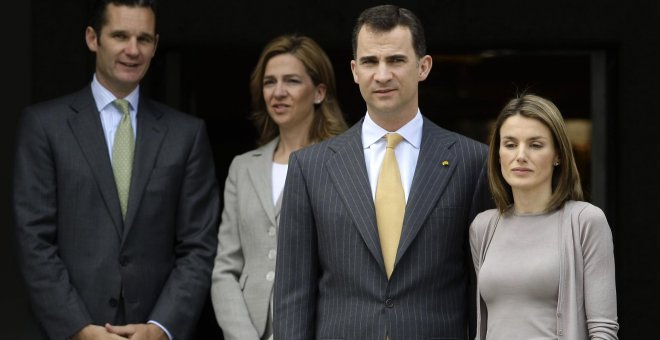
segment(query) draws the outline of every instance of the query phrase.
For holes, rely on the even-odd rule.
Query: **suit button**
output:
[[[121,257],[120,260],[120,265],[123,267],[127,266],[130,262],[128,258],[124,257]]]
[[[392,308],[394,306],[393,301],[393,300],[388,298],[388,299],[385,300],[385,306],[388,308]]]
[[[115,298],[111,298],[108,302],[110,307],[115,308],[117,307],[118,303],[118,302]]]
[[[266,280],[270,282],[274,281],[275,275],[276,274],[272,271],[271,271],[269,272],[268,272],[266,276]]]
[[[271,226],[271,227],[268,228],[268,235],[271,236],[275,236],[276,234],[276,228]]]
[[[276,250],[273,249],[268,252],[268,259],[273,260],[276,258]]]

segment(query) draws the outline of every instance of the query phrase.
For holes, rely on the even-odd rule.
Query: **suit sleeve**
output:
[[[477,182],[472,199],[472,201],[469,219],[471,222],[476,216],[476,215],[482,212],[495,207],[495,205],[489,187],[487,171],[486,149],[484,148],[480,158],[481,160]]]
[[[193,333],[203,306],[209,294],[212,268],[217,246],[217,237],[216,233],[219,217],[219,195],[212,153],[204,123],[199,123],[194,134],[182,179],[176,215],[176,244],[174,250],[176,262],[151,314],[150,319],[158,322],[170,331],[175,339],[185,339],[188,335]]]
[[[590,339],[607,339],[616,340],[618,330],[615,279],[615,268],[612,235],[605,216],[602,211],[594,206],[590,206],[581,212],[580,219],[581,230],[580,228],[584,265],[584,299],[587,327]]]
[[[278,254],[276,266],[276,272],[274,304],[274,339],[305,340],[315,338],[316,309],[318,286],[318,261],[316,228],[308,190],[297,154],[293,153],[290,160],[283,196],[278,237]]]
[[[18,247],[18,261],[34,314],[50,338],[63,339],[69,337],[86,325],[91,323],[91,318],[81,298],[75,288],[71,285],[68,270],[59,255],[57,236],[57,169],[49,139],[42,123],[34,112],[27,110],[22,113],[17,133],[13,179],[13,215]]]
[[[222,330],[225,340],[259,340],[259,335],[250,318],[246,302],[239,284],[239,279],[243,271],[245,262],[239,234],[239,225],[238,190],[237,183],[240,169],[235,158],[230,167],[224,190],[224,205],[221,222],[218,233],[218,245],[212,277],[211,295],[216,318]]]

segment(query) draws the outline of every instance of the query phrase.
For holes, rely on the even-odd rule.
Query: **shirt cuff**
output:
[[[153,324],[154,324],[160,328],[162,330],[163,330],[169,339],[169,340],[173,340],[173,338],[170,332],[162,325],[156,321],[152,320],[149,320],[148,323]]]

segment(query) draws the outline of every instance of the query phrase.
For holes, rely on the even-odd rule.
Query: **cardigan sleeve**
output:
[[[595,206],[590,205],[580,212],[579,219],[581,228],[580,233],[584,263],[584,299],[587,327],[590,339],[618,339],[617,334],[619,326],[617,322],[617,309],[615,279],[615,267],[612,234],[608,223],[602,210]]]
[[[478,276],[481,264],[487,245],[498,220],[499,212],[495,209],[491,209],[478,214],[470,225],[469,234],[470,248],[475,272],[478,279]],[[478,340],[485,339],[488,314],[485,303],[481,298],[478,280],[477,278],[476,298],[477,316],[477,323],[476,336],[474,340]]]

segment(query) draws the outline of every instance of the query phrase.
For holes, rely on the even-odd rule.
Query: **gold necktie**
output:
[[[125,218],[127,209],[133,162],[135,139],[130,116],[129,102],[124,99],[116,99],[113,103],[119,110],[122,114],[121,120],[115,133],[114,141],[112,151],[112,165],[120,203],[122,217]]]
[[[404,138],[400,135],[395,133],[386,134],[387,144],[384,159],[381,167],[376,190],[375,206],[378,229],[385,267],[389,279],[393,270],[397,250],[401,234],[406,202],[399,169],[394,150],[396,146]]]

